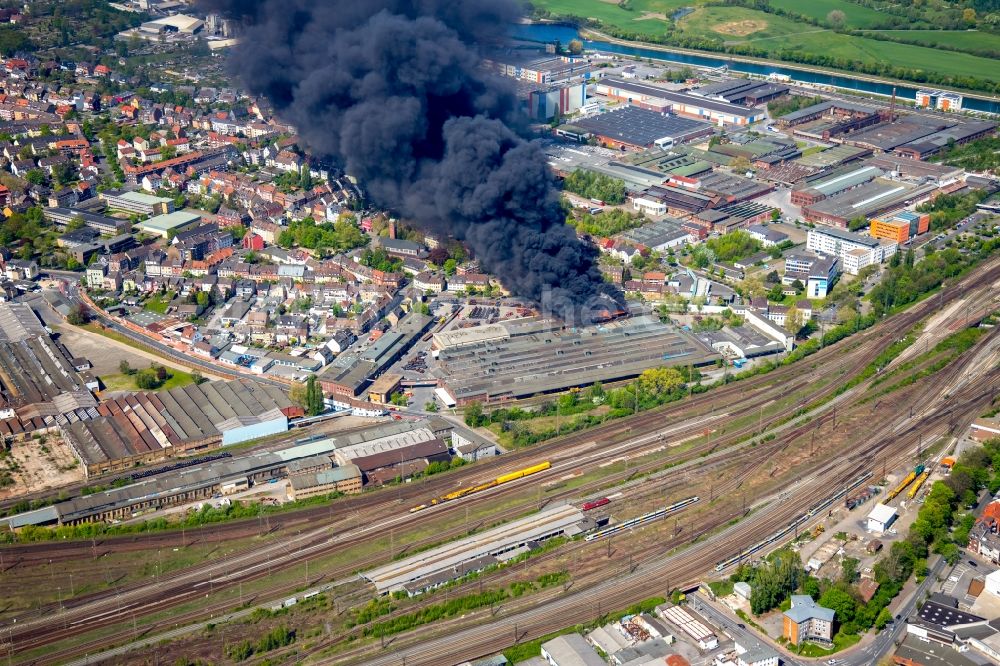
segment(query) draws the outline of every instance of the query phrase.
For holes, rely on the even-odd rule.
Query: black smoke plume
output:
[[[620,295],[602,281],[596,262],[596,250],[580,241],[565,223],[555,182],[539,144],[526,138],[513,89],[480,67],[479,48],[500,42],[519,11],[509,0],[202,0],[201,6],[239,21],[242,39],[231,55],[231,67],[248,89],[269,99],[283,119],[295,125],[312,152],[332,158],[361,181],[376,203],[394,210],[427,232],[454,236],[470,247],[487,272],[497,275],[514,294],[541,302],[563,316],[606,307],[620,300]]]

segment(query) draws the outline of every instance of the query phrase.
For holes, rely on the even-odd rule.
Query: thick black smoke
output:
[[[498,276],[517,295],[545,302],[562,315],[619,297],[600,279],[594,248],[578,241],[573,230],[564,224],[555,183],[539,145],[522,137],[522,122],[512,90],[480,67],[479,47],[500,41],[518,13],[511,0],[202,0],[203,7],[237,19],[242,25],[241,43],[232,54],[231,65],[248,89],[269,99],[283,119],[294,124],[311,150],[337,160],[349,174],[357,176],[377,203],[395,210],[427,231],[465,241],[487,271]]]

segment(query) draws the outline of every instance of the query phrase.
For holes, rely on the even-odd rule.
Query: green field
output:
[[[630,9],[623,9],[615,2],[607,2],[603,0],[539,0],[534,4],[558,15],[597,19],[606,24],[627,31],[651,35],[662,35],[668,26],[668,21],[663,20],[662,16],[670,17],[676,10],[691,5],[690,0],[632,0],[629,4]]]
[[[850,60],[872,63],[889,62],[896,66],[937,72],[948,75],[975,77],[1000,82],[1000,68],[995,60],[963,53],[944,51],[926,47],[875,40],[828,32],[811,34],[786,36],[780,45],[784,48],[795,48],[815,53],[821,53]]]
[[[693,37],[718,39],[730,43],[756,42],[758,40],[767,40],[788,35],[821,30],[813,26],[756,10],[739,7],[708,6],[700,8],[680,20],[677,25],[683,32]]]
[[[895,39],[917,42],[931,46],[940,45],[971,52],[980,51],[987,51],[1000,52],[1000,34],[978,31],[912,30],[881,30],[876,32]]]
[[[104,390],[109,392],[118,391],[136,391],[141,390],[137,387],[134,375],[116,374],[102,375],[100,378],[105,387]],[[192,374],[171,368],[167,370],[170,376],[163,385],[153,390],[158,391],[163,391],[188,385],[194,382]]]
[[[770,6],[790,12],[813,18],[825,23],[827,15],[832,11],[837,10],[843,11],[846,18],[845,27],[861,29],[879,25],[886,25],[884,15],[873,9],[855,4],[844,0],[810,0],[806,2],[799,0],[769,0]]]

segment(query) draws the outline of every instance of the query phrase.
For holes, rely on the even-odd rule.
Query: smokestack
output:
[[[499,277],[514,295],[544,303],[560,316],[579,315],[621,300],[621,294],[603,281],[597,266],[597,249],[581,242],[566,224],[555,179],[538,143],[530,140],[512,87],[481,68],[480,47],[501,42],[520,12],[512,0],[234,0],[201,0],[200,7],[242,22],[241,43],[232,51],[229,65],[251,92],[268,97],[282,119],[293,124],[310,150],[331,159],[362,183],[373,201],[410,220],[423,231],[441,237],[451,236],[467,244],[486,271]]]
[[[896,89],[895,85],[892,89],[892,93],[890,105],[890,112],[889,119],[890,123],[895,121],[895,116],[894,112],[896,101]]]
[[[397,239],[396,219],[390,219],[388,227],[388,234],[390,239]]]

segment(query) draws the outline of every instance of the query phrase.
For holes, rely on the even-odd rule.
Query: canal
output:
[[[836,87],[887,96],[891,95],[894,86],[899,97],[914,101],[917,87],[904,84],[891,84],[853,78],[849,76],[768,64],[732,60],[722,56],[693,54],[600,41],[582,40],[585,48],[629,56],[634,56],[710,68],[726,65],[730,70],[765,76],[771,73],[787,75],[796,81]],[[542,24],[520,24],[514,28],[514,36],[524,40],[547,43],[558,40],[563,44],[580,37],[577,29],[570,25]],[[963,93],[963,109],[1000,115],[1000,102]]]

